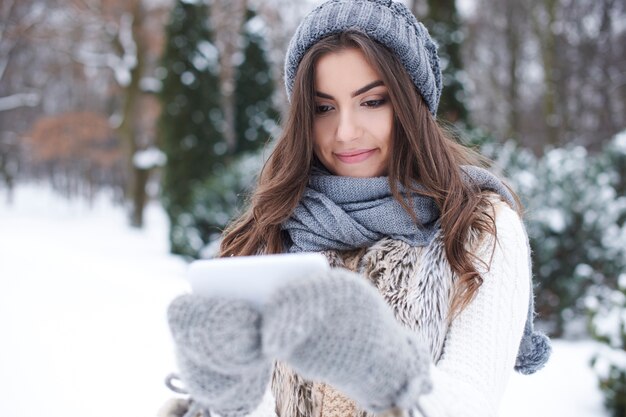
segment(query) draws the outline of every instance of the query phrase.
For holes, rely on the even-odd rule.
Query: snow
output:
[[[133,162],[134,166],[138,168],[147,170],[155,167],[164,166],[166,162],[167,156],[160,150],[154,147],[149,148],[141,151],[136,152],[133,157]]]
[[[626,155],[626,130],[624,130],[616,135],[612,140],[614,149],[619,152]]]
[[[145,9],[152,10],[164,7],[171,7],[172,1],[170,0],[142,0],[142,4],[147,8]]]
[[[122,417],[155,416],[159,408],[172,395],[162,384],[166,375],[175,370],[173,350],[165,320],[167,304],[177,295],[188,290],[184,277],[187,267],[181,259],[168,253],[166,216],[160,206],[154,203],[147,208],[145,230],[136,230],[128,227],[123,209],[111,205],[105,197],[97,199],[91,207],[80,201],[59,199],[44,186],[22,185],[15,190],[13,206],[0,203],[0,332],[2,338],[0,361],[0,416],[25,417],[44,415],[71,417]],[[512,375],[500,412],[503,417],[542,416],[596,417],[605,416],[595,376],[587,363],[599,345],[591,341],[570,342],[555,340],[553,357],[544,370],[532,376]]]
[[[130,86],[132,75],[132,70],[138,65],[137,49],[137,45],[133,37],[133,15],[130,13],[125,13],[121,15],[118,26],[110,24],[100,29],[108,32],[112,32],[108,35],[115,35],[117,43],[121,50],[119,56],[116,51],[106,51],[104,52],[86,49],[79,49],[74,58],[84,65],[85,68],[94,67],[105,67],[112,70],[116,81],[120,86],[125,87]]]
[[[256,34],[263,37],[267,35],[268,29],[265,21],[262,17],[257,15],[245,23],[245,30],[249,33]]]
[[[183,84],[188,86],[192,84],[196,79],[195,75],[192,73],[188,71],[186,71],[181,74],[181,81]]]
[[[572,417],[596,417],[609,415],[602,407],[602,395],[597,387],[597,378],[588,364],[591,356],[601,345],[592,341],[568,342],[554,339],[552,356],[545,368],[533,375],[525,375],[514,374],[507,387],[500,412],[501,417],[541,417],[565,416]]]
[[[597,374],[602,376],[604,378],[608,378],[612,367],[615,367],[619,369],[626,369],[626,352],[618,348],[613,348],[607,345],[601,346],[601,354],[594,365]]]
[[[111,66],[114,70],[116,79],[121,86],[125,87],[129,85],[132,77],[131,73],[138,63],[137,50],[137,46],[133,37],[133,28],[132,28],[134,17],[131,13],[125,13],[120,17],[118,37],[119,42],[123,49],[123,54],[121,58],[117,60],[117,65],[114,64]]]
[[[162,82],[158,78],[152,77],[143,77],[140,81],[140,87],[143,92],[159,93],[162,89]]]
[[[556,208],[547,208],[540,213],[543,221],[545,222],[552,231],[558,234],[563,232],[567,226],[567,222],[564,214],[560,209]]]
[[[459,13],[462,18],[468,19],[474,16],[477,11],[478,6],[475,0],[457,0],[456,5]]]
[[[192,58],[193,63],[197,70],[202,71],[208,68],[216,69],[219,64],[219,50],[211,43],[207,41],[200,41],[197,45],[197,54]]]
[[[173,297],[187,289],[183,278],[187,265],[179,258],[169,255],[165,237],[167,232],[164,214],[159,207],[151,205],[146,212],[147,230],[139,231],[127,227],[123,210],[111,207],[103,200],[96,201],[92,209],[76,201],[69,204],[56,198],[43,187],[23,187],[16,190],[14,206],[0,205],[0,332],[2,339],[0,362],[0,415],[19,417],[39,415],[90,417],[113,415],[118,416],[153,416],[169,394],[162,381],[175,367],[165,320],[166,306]]]

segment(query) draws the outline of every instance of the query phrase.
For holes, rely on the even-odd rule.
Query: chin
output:
[[[365,178],[378,177],[386,175],[386,171],[378,168],[366,168],[368,167],[358,168],[356,167],[352,169],[345,169],[337,170],[335,175],[350,177],[361,178]]]

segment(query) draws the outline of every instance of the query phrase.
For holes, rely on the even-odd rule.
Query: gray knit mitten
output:
[[[265,307],[262,325],[263,350],[266,355],[284,361],[303,377],[328,383],[356,401],[359,406],[376,413],[394,408],[409,409],[417,405],[419,396],[432,390],[429,374],[430,356],[425,346],[408,330],[402,327],[394,317],[392,310],[374,287],[357,274],[344,269],[333,269],[325,275],[292,282],[276,290]]]
[[[177,357],[181,378],[192,398],[201,405],[225,417],[236,417],[248,414],[256,408],[261,401],[271,377],[272,361],[261,354],[260,328],[261,316],[259,311],[245,301],[203,297],[196,295],[184,295],[175,299],[170,305],[168,311],[168,320],[175,344]]]

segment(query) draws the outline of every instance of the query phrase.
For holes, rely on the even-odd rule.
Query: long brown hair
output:
[[[370,65],[377,70],[388,90],[394,113],[392,152],[388,169],[388,178],[393,195],[418,223],[414,211],[398,190],[398,183],[415,192],[433,198],[441,212],[441,223],[447,260],[459,278],[456,283],[449,318],[467,306],[482,283],[482,278],[472,261],[478,261],[466,244],[471,230],[496,235],[492,203],[476,187],[462,180],[459,165],[487,165],[489,161],[472,150],[458,143],[436,122],[403,66],[391,51],[357,31],[348,31],[322,39],[311,47],[303,57],[296,75],[288,116],[282,132],[260,174],[256,188],[243,215],[228,226],[223,235],[220,256],[242,256],[263,253],[280,253],[284,251],[285,238],[280,225],[287,220],[297,205],[306,186],[315,157],[313,151],[313,123],[315,111],[315,64],[322,55],[348,48],[360,48]],[[418,181],[426,190],[417,190],[413,184]]]

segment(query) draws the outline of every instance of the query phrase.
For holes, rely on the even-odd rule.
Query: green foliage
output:
[[[612,365],[609,372],[609,376],[600,380],[600,388],[605,396],[605,406],[609,409],[612,416],[615,417],[622,417],[626,416],[626,369]]]
[[[238,186],[239,157],[262,146],[276,127],[277,112],[272,104],[273,85],[265,55],[262,20],[249,10],[243,32],[242,50],[236,71],[235,88],[235,121],[236,147],[229,150],[222,133],[223,112],[221,108],[219,81],[219,50],[211,43],[212,35],[209,25],[209,8],[203,1],[194,3],[178,0],[173,10],[167,30],[167,46],[162,59],[163,87],[161,94],[163,109],[159,127],[161,146],[167,157],[162,186],[162,199],[170,220],[171,252],[197,258],[203,246],[224,227],[241,201],[237,195],[250,184]]]
[[[172,11],[167,29],[167,42],[161,63],[162,87],[160,95],[163,105],[162,115],[159,121],[159,134],[160,146],[167,158],[162,184],[162,199],[171,223],[170,237],[173,253],[180,253],[185,245],[185,240],[181,238],[180,227],[184,227],[194,185],[211,174],[214,165],[221,155],[224,141],[219,131],[217,122],[221,119],[221,111],[219,105],[217,50],[210,41],[211,33],[208,23],[208,9],[205,3],[199,2],[194,3],[177,1]]]
[[[191,211],[185,216],[186,222],[179,232],[185,235],[187,243],[187,255],[194,258],[201,257],[205,258],[214,256],[218,248],[214,245],[218,241],[223,230],[234,217],[240,214],[247,201],[247,197],[250,193],[256,180],[256,176],[262,167],[263,153],[258,151],[254,153],[247,153],[242,155],[218,173],[205,180],[193,189]]]
[[[458,13],[455,0],[428,0],[429,14],[423,21],[429,32],[439,46],[438,51],[441,61],[443,89],[438,112],[438,117],[463,127],[469,124],[465,90],[463,86],[465,74],[461,57],[461,46],[465,36],[462,27],[461,20]]]
[[[272,97],[274,89],[274,83],[271,77],[269,65],[265,57],[263,21],[251,10],[247,12],[247,22],[244,27],[243,37],[244,45],[244,61],[245,65],[241,65],[238,69],[236,80],[236,130],[238,139],[237,148],[237,153],[249,151],[259,148],[273,134],[277,127],[276,121],[280,115],[272,103]]]

